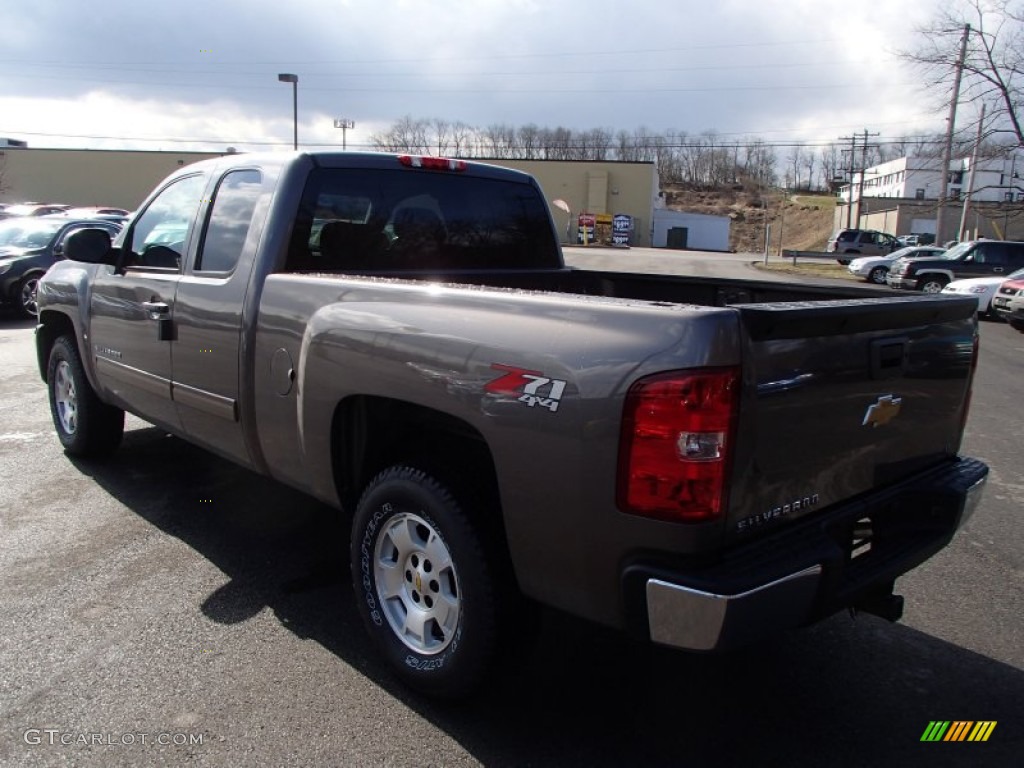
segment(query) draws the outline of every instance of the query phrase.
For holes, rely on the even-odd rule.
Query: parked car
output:
[[[935,243],[935,235],[930,233],[914,233],[897,237],[898,241],[905,246],[917,246],[930,245]]]
[[[1024,332],[1024,270],[1020,270],[1012,275],[1000,285],[992,299],[991,307],[996,316],[1008,321],[1012,327],[1019,331]]]
[[[1024,279],[1024,268],[1009,275],[1006,279],[999,277],[972,278],[953,281],[943,288],[942,293],[965,294],[974,296],[978,302],[978,313],[982,316],[992,317],[996,316],[991,307],[991,301],[999,288],[1010,280],[1019,279]]]
[[[954,280],[979,277],[999,277],[1005,279],[1008,274],[1024,267],[1024,242],[987,240],[962,242],[951,248],[938,258],[930,259],[898,260],[891,265],[887,283],[890,287],[911,290],[917,290],[927,293],[937,293]]]
[[[113,237],[120,231],[120,226],[114,223],[92,219],[67,220],[62,218],[34,217],[19,217],[0,221],[0,303],[14,305],[21,314],[27,317],[35,317],[37,313],[36,294],[39,280],[56,261],[62,258],[64,240],[70,234],[88,228],[101,228]]]
[[[861,277],[869,282],[882,285],[886,284],[886,280],[891,264],[901,258],[909,259],[918,258],[937,257],[944,253],[944,248],[933,246],[915,246],[900,249],[886,256],[868,256],[856,258],[849,262],[848,269],[851,274]]]
[[[63,204],[48,204],[26,203],[20,204],[10,205],[4,209],[4,213],[5,217],[34,217],[43,216],[56,213],[61,213],[71,207]]]
[[[71,208],[65,211],[65,215],[78,218],[94,218],[104,216],[112,216],[127,217],[131,212],[122,208],[97,206]]]
[[[839,229],[829,240],[826,247],[826,252],[842,254],[836,258],[839,263],[845,265],[849,263],[852,258],[851,254],[876,255],[885,255],[900,248],[900,244],[895,237],[889,234],[873,230],[851,229]]]

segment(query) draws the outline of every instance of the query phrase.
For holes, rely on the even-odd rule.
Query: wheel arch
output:
[[[41,379],[45,382],[47,378],[47,371],[51,350],[57,339],[65,335],[72,337],[75,341],[80,356],[84,364],[87,359],[83,352],[73,321],[65,313],[49,310],[40,313],[36,330],[36,346],[37,362]],[[87,365],[85,373],[89,373]]]
[[[331,451],[335,485],[342,508],[353,510],[362,491],[377,474],[390,466],[405,464],[421,469],[456,487],[465,487],[467,478],[472,478],[472,490],[477,497],[483,495],[481,508],[491,519],[487,521],[504,536],[496,470],[492,453],[483,435],[471,424],[450,414],[406,401],[379,396],[355,395],[342,400],[335,408],[331,428]],[[471,517],[481,512],[466,510]]]
[[[921,271],[916,273],[914,277],[917,281],[933,276],[944,278],[947,282],[951,282],[956,278],[952,271],[935,268],[926,268]]]

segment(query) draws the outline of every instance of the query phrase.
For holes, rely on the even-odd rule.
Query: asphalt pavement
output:
[[[981,509],[950,547],[896,584],[907,603],[902,623],[845,614],[726,656],[692,656],[630,642],[609,631],[551,612],[542,612],[539,627],[523,627],[523,660],[471,703],[453,706],[424,701],[397,684],[374,654],[362,630],[347,579],[345,516],[131,418],[123,447],[106,463],[72,462],[60,451],[34,360],[31,324],[0,315],[0,638],[0,765],[393,766],[1012,766],[1024,760],[1024,562],[1021,436],[1024,432],[1024,336],[1001,323],[981,323],[982,350],[963,452],[989,462],[992,478]],[[931,721],[996,721],[987,743],[926,743],[920,739]],[[714,269],[683,255],[670,267],[681,273]]]

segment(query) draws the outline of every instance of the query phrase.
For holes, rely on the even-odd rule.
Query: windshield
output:
[[[30,249],[43,248],[49,244],[58,230],[63,226],[65,222],[59,221],[27,220],[8,220],[0,222],[0,246],[5,246]]]

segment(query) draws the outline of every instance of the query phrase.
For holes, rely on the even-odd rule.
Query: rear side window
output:
[[[311,172],[293,231],[286,270],[291,271],[396,271],[559,268],[559,254],[545,201],[534,186],[518,182],[420,170],[342,169],[319,168]]]
[[[211,272],[231,272],[237,263],[247,236],[261,190],[261,174],[255,170],[248,169],[228,172],[217,186],[202,245],[197,258],[196,271]]]
[[[837,242],[851,242],[857,239],[858,232],[854,230],[846,230],[839,232],[836,238]]]

